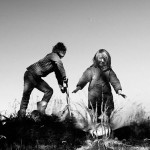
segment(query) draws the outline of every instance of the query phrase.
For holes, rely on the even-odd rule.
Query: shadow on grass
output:
[[[68,118],[61,122],[57,116],[53,115],[49,116],[47,115],[40,115],[39,113],[38,120],[36,121],[29,115],[22,119],[20,119],[17,117],[13,117],[7,118],[4,120],[0,120],[0,150],[10,150],[8,149],[15,150],[50,150],[74,150],[78,148],[83,146],[86,140],[88,140],[91,138],[89,134],[79,129],[75,128],[74,121],[74,117]],[[125,144],[142,146],[150,146],[150,121],[148,120],[149,121],[144,121],[140,123],[133,123],[129,126],[123,127],[114,131],[114,137],[117,137],[119,141],[123,141]]]
[[[150,146],[150,120],[145,120],[145,121],[138,123],[135,122],[133,123],[129,126],[123,127],[114,131],[114,137],[116,137],[120,140],[126,141],[129,143],[127,144],[134,145],[143,145],[143,143],[149,143]]]
[[[16,150],[18,146],[19,149],[49,149],[58,150],[67,149],[72,150],[78,147],[82,146],[87,137],[86,133],[81,130],[75,128],[74,123],[74,119],[72,118],[66,118],[66,120],[62,122],[60,122],[58,117],[53,115],[54,116],[41,115],[39,120],[36,122],[32,119],[30,115],[29,115],[23,119],[19,119],[18,117],[13,117],[8,119],[4,122],[1,122],[0,127],[0,135],[3,136],[0,140],[0,149],[7,149],[11,148]]]

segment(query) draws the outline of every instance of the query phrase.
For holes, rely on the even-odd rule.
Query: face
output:
[[[106,65],[106,61],[102,54],[100,53],[98,54],[97,55],[97,59],[99,63],[100,68],[101,67],[105,65]]]
[[[65,52],[67,51],[59,51],[59,54],[62,59],[65,55],[67,53]]]

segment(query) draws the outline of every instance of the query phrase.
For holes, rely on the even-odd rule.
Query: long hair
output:
[[[109,53],[107,53],[109,52],[104,49],[101,49],[97,51],[93,58],[93,64],[95,67],[99,67],[99,63],[98,58],[97,59],[98,54],[102,54],[102,56],[104,59],[106,63],[106,67],[105,65],[104,68],[101,68],[103,69],[106,68],[104,69],[109,68],[111,68],[111,57]]]
[[[67,51],[67,49],[65,45],[61,42],[59,42],[53,47],[52,52],[56,53],[60,51]]]

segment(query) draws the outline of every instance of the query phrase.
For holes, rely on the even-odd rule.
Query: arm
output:
[[[53,65],[55,73],[56,79],[57,77],[58,84],[62,86],[63,84],[63,80],[66,79],[66,74],[63,64],[61,60],[57,54],[53,53],[53,55],[51,55],[51,61]]]
[[[66,77],[66,73],[62,62],[60,58],[56,53],[52,53],[50,59],[51,62],[53,66],[56,78],[58,82],[59,87],[62,93],[65,93],[67,89],[68,79]]]
[[[126,98],[126,95],[122,93],[122,89],[121,84],[118,78],[117,77],[117,76],[113,70],[111,69],[109,72],[109,80],[114,89],[117,94],[123,96],[121,97]]]
[[[92,73],[90,69],[87,69],[83,74],[81,78],[80,78],[78,83],[77,84],[76,89],[71,93],[75,93],[78,92],[78,91],[83,89],[86,85],[87,83],[91,81],[92,74],[90,73]]]

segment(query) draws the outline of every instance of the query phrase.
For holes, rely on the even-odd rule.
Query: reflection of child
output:
[[[28,67],[24,75],[24,89],[21,103],[19,113],[18,111],[18,115],[21,117],[24,117],[26,113],[26,111],[29,101],[30,95],[34,88],[36,88],[42,92],[44,93],[44,95],[41,101],[37,103],[37,108],[41,113],[45,113],[45,110],[50,99],[53,93],[53,89],[41,78],[44,77],[53,72],[55,72],[56,77],[61,90],[64,94],[65,91],[63,90],[65,90],[63,86],[63,82],[67,82],[66,73],[63,64],[61,60],[65,55],[67,50],[64,44],[60,42],[59,41],[53,48],[51,53],[47,54],[44,58],[33,64]]]
[[[89,81],[88,94],[88,106],[91,110],[91,103],[95,111],[97,105],[97,112],[99,117],[101,114],[101,109],[104,111],[105,108],[106,114],[109,118],[112,111],[113,111],[114,107],[113,97],[110,84],[112,85],[116,93],[124,97],[125,99],[126,95],[122,94],[122,88],[120,82],[115,73],[112,69],[111,66],[111,58],[109,53],[104,49],[101,49],[97,51],[93,59],[93,65],[88,68],[85,71],[77,84],[76,89],[72,92],[75,93],[79,90],[82,90]],[[102,109],[101,107],[102,101],[103,102]]]

